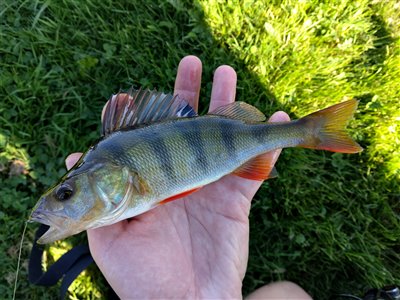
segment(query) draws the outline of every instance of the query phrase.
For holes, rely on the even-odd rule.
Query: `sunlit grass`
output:
[[[216,1],[201,1],[207,23],[217,41],[242,61],[248,70],[256,75],[266,99],[255,103],[267,110],[282,109],[291,113],[294,118],[349,98],[360,99],[359,109],[350,125],[351,131],[366,150],[357,157],[304,152],[297,150],[286,151],[278,166],[282,178],[262,189],[253,208],[253,253],[250,257],[249,272],[246,283],[254,286],[256,282],[267,282],[273,279],[290,279],[306,286],[313,285],[314,289],[338,291],[345,289],[361,291],[369,286],[379,286],[394,280],[393,273],[385,265],[384,260],[390,265],[396,248],[387,248],[388,244],[399,244],[395,234],[399,231],[399,171],[400,128],[399,123],[400,105],[398,28],[399,6],[393,2],[347,1],[332,1],[325,3],[318,1],[285,1],[281,2],[237,1],[228,9],[224,3]],[[300,269],[309,274],[304,281],[299,274]],[[336,276],[350,280],[336,282]],[[241,100],[248,101],[244,92]],[[318,294],[318,299],[329,296]],[[260,236],[269,236],[263,241]],[[273,193],[267,187],[273,187]]]

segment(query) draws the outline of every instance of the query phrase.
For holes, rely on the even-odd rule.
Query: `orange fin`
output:
[[[163,204],[179,199],[191,194],[202,188],[200,187],[190,190],[184,192],[170,197],[159,202],[159,204]]]
[[[276,177],[277,175],[276,169],[271,164],[271,159],[269,152],[258,156],[250,160],[233,172],[233,174],[243,178],[260,181],[270,178]]]
[[[345,153],[356,153],[362,151],[362,147],[355,142],[345,131],[345,128],[348,122],[352,117],[358,105],[358,100],[353,99],[332,106],[322,110],[318,111],[296,121],[308,127],[314,134],[299,146],[301,147]]]

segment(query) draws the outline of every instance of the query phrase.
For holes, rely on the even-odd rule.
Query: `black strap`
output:
[[[45,225],[41,225],[35,235],[35,239],[32,248],[29,263],[29,280],[32,284],[46,286],[50,286],[56,284],[64,276],[60,290],[60,296],[63,300],[70,285],[80,273],[90,265],[93,261],[88,245],[80,245],[75,247],[65,254],[58,260],[48,268],[48,272],[44,273],[42,267],[42,258],[44,247],[37,244],[37,240],[48,230],[49,226]]]

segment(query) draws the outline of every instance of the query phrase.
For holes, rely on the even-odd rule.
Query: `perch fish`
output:
[[[265,154],[275,149],[290,147],[301,147],[347,153],[355,153],[363,150],[345,131],[345,126],[354,113],[358,104],[357,100],[349,100],[316,112],[294,121],[279,123],[267,123],[264,114],[254,107],[243,102],[236,102],[220,107],[204,116],[200,116],[182,99],[171,95],[153,91],[132,89],[128,92],[115,95],[108,101],[104,114],[101,139],[87,150],[73,168],[62,177],[58,184],[48,190],[40,199],[31,213],[30,220],[49,225],[49,230],[39,239],[37,243],[47,243],[62,239],[88,229],[112,224],[145,212],[161,204],[183,197],[228,174],[234,174],[241,177],[256,180],[263,180],[271,176],[272,167],[265,158]]]

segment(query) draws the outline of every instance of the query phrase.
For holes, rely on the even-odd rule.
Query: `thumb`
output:
[[[66,157],[65,162],[67,170],[70,170],[76,163],[79,160],[83,153],[77,152],[78,153],[73,153],[67,156],[67,159]]]

